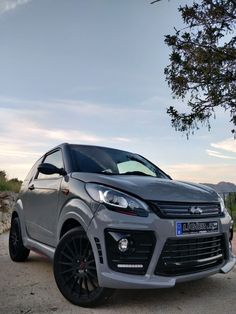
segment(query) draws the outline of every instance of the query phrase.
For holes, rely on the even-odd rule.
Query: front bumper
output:
[[[114,288],[132,289],[153,288],[167,288],[175,286],[176,283],[181,282],[194,280],[203,278],[220,272],[223,273],[229,272],[235,265],[236,259],[232,252],[228,239],[229,239],[230,217],[228,214],[227,216],[213,219],[218,221],[219,227],[219,233],[208,233],[207,236],[212,236],[222,234],[225,240],[225,257],[221,264],[201,271],[186,274],[166,276],[159,275],[155,275],[155,270],[165,244],[168,239],[179,239],[176,235],[176,220],[172,219],[162,219],[153,213],[146,217],[134,217],[121,214],[107,210],[105,206],[101,205],[99,209],[96,213],[87,231],[88,236],[92,244],[96,261],[99,285],[103,287]],[[108,248],[106,246],[104,233],[106,229],[112,229],[140,231],[153,231],[155,235],[156,241],[153,253],[146,271],[143,275],[128,274],[112,270],[109,266],[107,252]],[[193,234],[187,236],[185,235],[180,237],[197,237]],[[204,221],[207,219],[200,219],[197,221]],[[205,237],[205,235],[198,235],[198,237]]]

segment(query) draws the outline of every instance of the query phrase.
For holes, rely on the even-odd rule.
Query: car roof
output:
[[[46,154],[47,154],[59,148],[63,148],[67,146],[70,147],[76,146],[77,147],[83,147],[104,149],[111,150],[123,151],[127,152],[129,152],[121,149],[120,149],[112,147],[101,146],[99,145],[82,144],[67,143],[62,143],[49,150]]]

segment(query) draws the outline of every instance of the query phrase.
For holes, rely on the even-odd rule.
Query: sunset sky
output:
[[[184,110],[185,106],[180,100],[173,100],[170,90],[167,85],[163,71],[168,62],[169,49],[164,43],[164,35],[174,33],[174,26],[178,28],[182,26],[177,8],[182,1],[163,1],[151,6],[150,1],[142,0],[0,0],[0,166],[0,170],[6,170],[9,177],[17,177],[23,179],[34,162],[46,151],[62,142],[79,143],[114,147],[139,153],[155,163],[175,179],[199,182],[211,182],[228,181],[236,183],[236,141],[232,136],[228,113],[218,110],[210,132],[204,126],[187,140],[186,136],[175,131],[171,126],[169,117],[166,113],[166,108],[173,104],[178,108]]]

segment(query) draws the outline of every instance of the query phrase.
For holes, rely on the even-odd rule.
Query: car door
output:
[[[26,218],[27,230],[31,238],[51,246],[55,245],[56,222],[58,213],[58,202],[60,187],[62,179],[62,176],[58,174],[47,175],[37,172],[33,180],[30,181],[28,187],[26,210]],[[43,163],[49,163],[54,165],[59,168],[64,168],[62,152],[59,148],[58,150],[51,152],[44,157]]]

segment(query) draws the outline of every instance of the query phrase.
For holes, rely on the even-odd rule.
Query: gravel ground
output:
[[[95,309],[85,309],[74,306],[66,301],[59,292],[54,281],[51,263],[45,257],[31,253],[28,262],[22,263],[14,263],[9,259],[7,246],[8,238],[8,232],[0,236],[0,314],[16,314],[63,313],[79,313],[124,314],[133,312],[136,313],[171,313],[175,314],[181,313],[192,314],[220,313],[228,314],[235,313],[236,305],[236,268],[228,274],[224,275],[219,274],[205,279],[193,282],[179,284],[174,288],[169,289],[143,290],[124,290],[116,291],[107,304]]]

